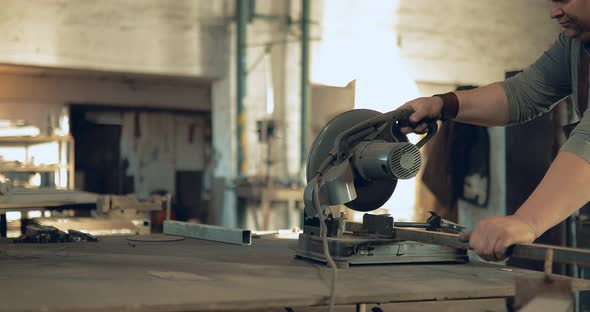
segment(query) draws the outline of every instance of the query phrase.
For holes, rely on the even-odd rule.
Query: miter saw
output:
[[[309,152],[307,164],[307,186],[304,193],[305,208],[304,213],[304,229],[298,240],[297,257],[327,262],[324,245],[333,260],[341,267],[351,264],[413,263],[426,262],[466,262],[468,258],[465,250],[397,239],[395,235],[395,227],[408,226],[429,228],[433,230],[450,229],[460,231],[460,227],[434,215],[425,223],[394,222],[393,217],[386,215],[364,214],[363,224],[347,222],[344,215],[333,216],[331,206],[343,205],[355,211],[368,212],[381,208],[391,196],[399,179],[410,179],[418,173],[422,162],[419,149],[434,136],[438,128],[436,120],[424,120],[428,125],[427,135],[416,144],[410,143],[406,135],[401,132],[401,127],[410,126],[409,117],[414,111],[402,108],[386,113],[365,109],[352,110],[341,114],[330,121],[317,136]]]

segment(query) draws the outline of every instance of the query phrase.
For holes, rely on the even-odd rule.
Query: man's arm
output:
[[[493,84],[475,89],[455,92],[458,99],[459,108],[457,116],[452,120],[473,124],[485,126],[499,126],[506,125],[509,119],[508,98],[504,89],[498,82]],[[403,107],[412,108],[415,112],[410,118],[410,122],[417,123],[425,118],[439,119],[442,111],[443,103],[442,98],[434,96],[418,98],[403,105]],[[427,128],[423,125],[415,129],[416,132],[420,133]],[[411,129],[405,129],[407,133]]]
[[[508,124],[509,117],[508,100],[505,90],[500,83],[494,83],[487,86],[475,89],[455,92],[460,103],[457,117],[454,120],[461,122],[483,126],[503,126]]]
[[[527,121],[547,112],[563,98],[571,94],[572,90],[570,68],[571,62],[570,58],[571,42],[561,33],[551,48],[546,51],[537,61],[522,72],[504,81],[475,89],[454,92],[458,99],[458,115],[452,119],[462,122],[486,126],[499,126]],[[403,105],[411,108],[416,112],[409,118],[412,122],[416,123],[425,118],[435,119],[440,118],[444,103],[441,97],[421,97]],[[412,130],[419,133],[424,132],[426,125],[421,125],[415,129],[405,129],[406,133]]]
[[[513,244],[522,243],[531,243],[543,233],[566,218],[590,200],[590,193],[588,189],[590,185],[590,163],[576,154],[566,151],[561,151],[558,155],[545,176],[532,194],[513,216],[488,218],[481,221],[473,231],[463,236],[464,240],[469,241],[473,250],[485,260],[502,260],[505,256],[506,249]]]
[[[533,64],[523,72],[505,81],[472,90],[454,92],[458,101],[451,97],[445,96],[449,102],[445,104],[442,97],[419,98],[403,105],[413,109],[415,113],[409,119],[415,123],[426,118],[440,118],[447,107],[453,107],[458,102],[457,115],[450,118],[457,121],[486,126],[498,126],[528,121],[550,110],[560,99],[572,93],[570,53],[572,43],[561,34],[552,47],[548,50]],[[552,226],[558,223],[590,200],[590,192],[585,191],[590,184],[590,113],[582,121],[562,150],[539,186],[515,215],[483,219],[473,231],[464,236],[474,250],[486,260],[502,260],[507,247],[513,244],[531,242]],[[405,132],[413,131],[420,133],[426,131],[426,125],[422,124],[414,129],[401,129]],[[455,108],[445,111],[456,112]]]
[[[469,235],[464,236],[476,253],[486,260],[502,260],[507,247],[517,243],[530,243],[550,228],[559,223],[585,204],[590,201],[590,113],[587,112],[564,145],[541,182],[530,196],[514,215],[505,217],[495,217],[482,220]]]

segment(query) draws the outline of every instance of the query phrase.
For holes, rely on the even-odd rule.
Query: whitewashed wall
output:
[[[399,1],[397,28],[398,42],[401,48],[403,58],[408,61],[417,80],[446,82],[451,81],[461,84],[483,84],[503,79],[505,71],[523,68],[532,62],[554,41],[559,30],[557,23],[549,18],[549,3],[545,1],[527,0],[514,1],[510,0],[482,1],[454,0],[438,1],[424,0]]]
[[[0,62],[5,63],[102,70],[210,77],[222,77],[225,66],[222,51],[224,47],[225,10],[229,1],[189,0],[153,0],[131,1],[107,0],[97,1],[85,0],[33,1],[7,0],[2,2],[0,13],[0,31],[2,38],[0,45]]]

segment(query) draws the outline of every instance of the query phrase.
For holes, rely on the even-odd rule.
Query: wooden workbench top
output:
[[[326,304],[329,290],[330,270],[320,264],[294,259],[295,240],[255,239],[252,246],[241,246],[190,239],[172,242],[130,242],[124,237],[106,237],[96,243],[38,244],[13,244],[7,239],[0,240],[0,311],[80,311],[84,310],[105,311],[125,310],[174,311],[258,309],[320,305]],[[471,263],[470,264],[386,265],[352,266],[349,270],[339,270],[337,290],[337,303],[343,304],[508,297],[514,295],[514,276],[541,276],[540,272],[506,268],[502,266]],[[574,284],[577,289],[590,289],[590,285],[585,281],[577,280]]]

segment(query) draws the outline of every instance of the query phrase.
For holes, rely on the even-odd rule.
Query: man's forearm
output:
[[[543,179],[532,194],[515,214],[534,228],[537,236],[559,223],[585,204],[590,201],[590,165],[587,161],[575,154],[567,151],[562,151],[558,155]]]
[[[459,108],[457,117],[454,119],[457,121],[484,126],[502,126],[508,124],[508,99],[504,88],[497,82],[487,86],[475,89],[455,92],[459,101]]]

